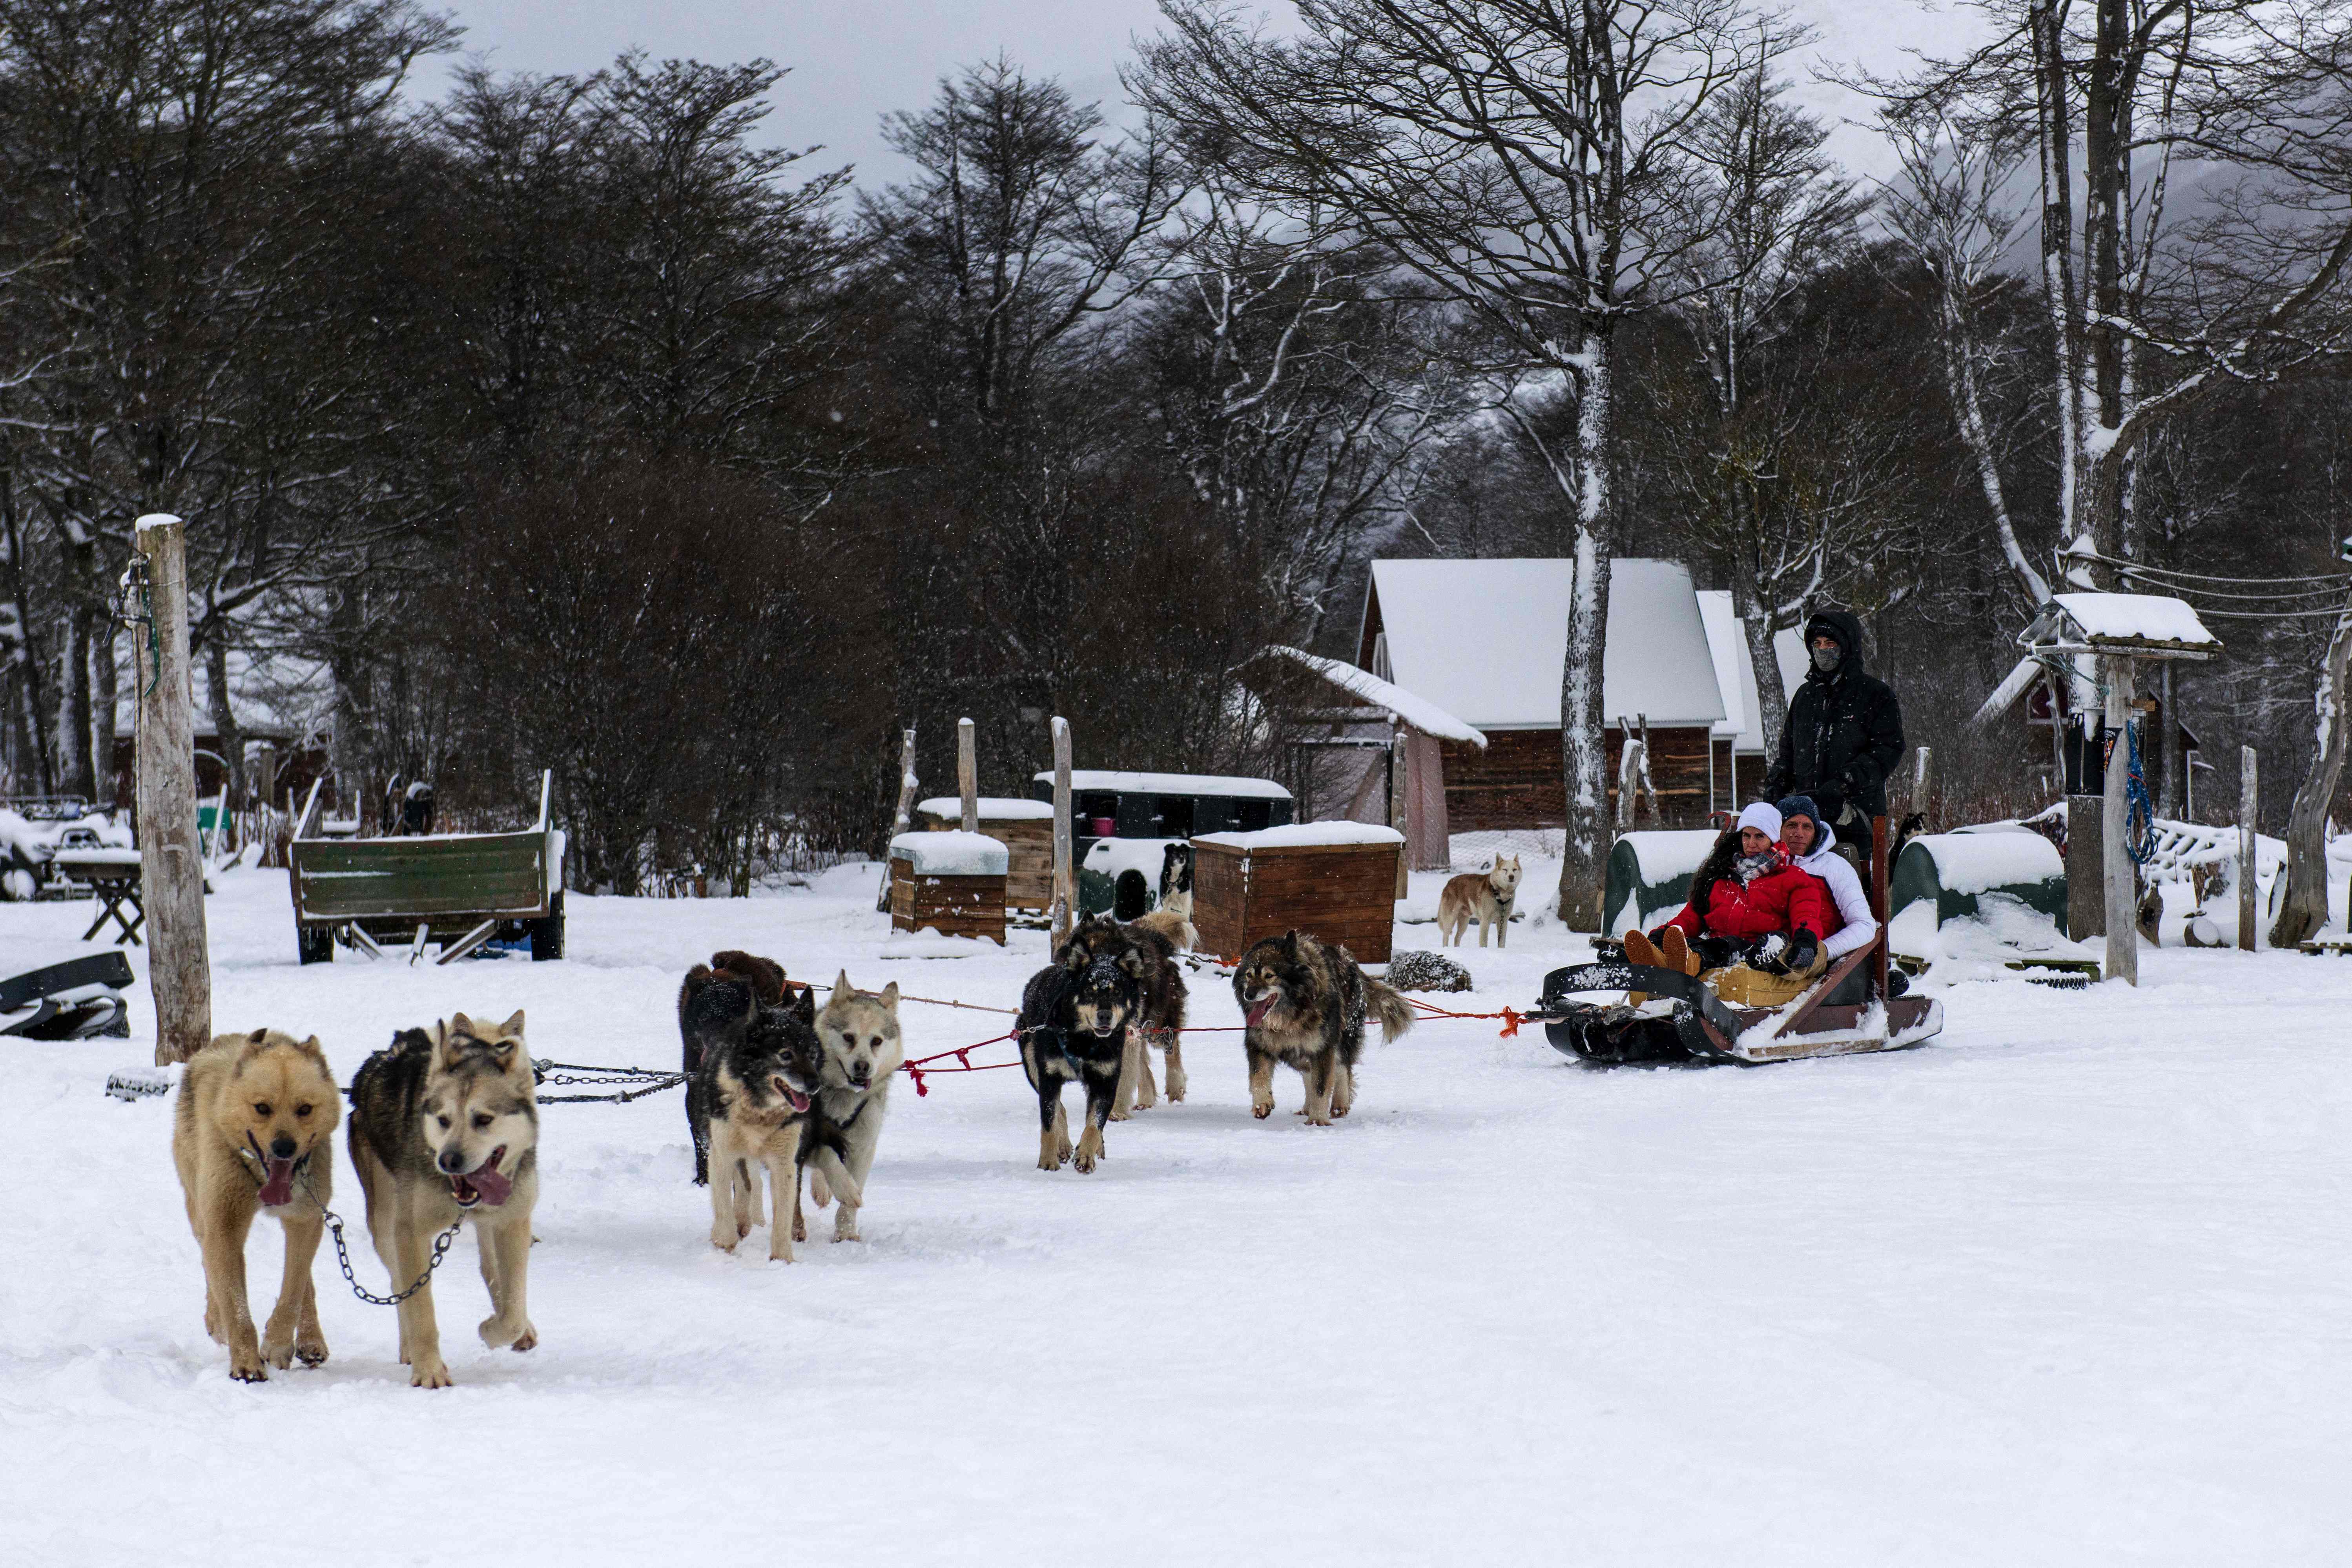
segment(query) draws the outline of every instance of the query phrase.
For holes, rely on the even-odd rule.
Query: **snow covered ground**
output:
[[[170,1103],[105,1099],[106,1074],[150,1061],[152,1021],[141,949],[134,1039],[62,1045],[0,1041],[0,1140],[13,1198],[0,1225],[0,1562],[172,1564],[303,1551],[338,1563],[643,1563],[719,1546],[767,1560],[866,1563],[2323,1563],[2352,1551],[2352,1143],[2344,1050],[2352,962],[2168,950],[2143,958],[2144,987],[2057,994],[2008,980],[1951,987],[1944,1037],[1912,1054],[1736,1070],[1588,1072],[1488,1023],[1432,1022],[1368,1057],[1357,1115],[1329,1131],[1304,1127],[1291,1074],[1271,1122],[1252,1121],[1235,1036],[1194,1037],[1190,1100],[1114,1127],[1097,1174],[1036,1172],[1034,1104],[1017,1069],[898,1085],[858,1245],[813,1245],[793,1267],[711,1250],[675,1092],[630,1106],[548,1106],[530,1297],[541,1347],[526,1356],[481,1349],[472,1239],[461,1240],[436,1289],[456,1389],[408,1388],[389,1310],[359,1304],[320,1261],[329,1364],[239,1386],[201,1329],[201,1275],[168,1158]],[[228,872],[211,901],[217,1026],[320,1032],[342,1076],[400,1026],[459,1010],[527,1011],[534,1053],[572,1062],[673,1062],[678,973],[719,945],[770,952],[794,973],[1010,1006],[1044,940],[1022,931],[1006,955],[886,958],[869,870],[845,869],[809,890],[748,901],[572,900],[569,961],[297,964],[282,877]],[[1580,941],[1522,921],[1507,955],[1469,947],[1476,1010],[1525,1002]],[[0,970],[79,952],[84,905],[0,905]],[[993,1016],[908,1005],[917,1054],[998,1032]],[[1194,1021],[1235,1024],[1232,995],[1201,977]],[[252,1247],[259,1309],[274,1290],[276,1227]]]

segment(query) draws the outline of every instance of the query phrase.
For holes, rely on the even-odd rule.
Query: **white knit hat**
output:
[[[1748,805],[1739,815],[1736,826],[1742,829],[1753,827],[1762,832],[1769,837],[1776,841],[1780,838],[1783,826],[1782,815],[1773,805],[1760,801]]]

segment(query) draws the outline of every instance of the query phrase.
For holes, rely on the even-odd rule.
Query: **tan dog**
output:
[[[315,1367],[330,1354],[319,1321],[311,1269],[323,1226],[323,1206],[331,1195],[331,1134],[341,1119],[341,1097],[315,1036],[299,1043],[284,1034],[257,1030],[217,1037],[188,1061],[177,1098],[173,1148],[191,1226],[202,1251],[206,1287],[205,1328],[214,1340],[229,1347],[231,1376],[242,1382],[267,1381],[266,1365],[286,1370],[296,1357]],[[284,1226],[284,1271],[278,1299],[259,1337],[249,1311],[244,1252],[256,1213],[269,1214]]]
[[[1497,856],[1487,873],[1454,876],[1444,885],[1439,902],[1437,919],[1442,945],[1459,945],[1473,917],[1478,921],[1481,948],[1486,946],[1489,926],[1496,929],[1496,947],[1507,946],[1507,928],[1521,876],[1520,861],[1517,856],[1507,858]]]
[[[526,1311],[531,1214],[539,1190],[536,1149],[538,1124],[534,1079],[520,1010],[500,1025],[474,1021],[461,1012],[427,1032],[407,1028],[364,1063],[354,1077],[348,1150],[364,1192],[369,1228],[395,1294],[417,1286],[398,1306],[400,1351],[415,1386],[443,1387],[453,1382],[441,1352],[429,1269],[436,1234],[460,1219],[473,1223],[493,1311],[478,1328],[484,1344],[526,1352],[536,1346],[536,1331]]]

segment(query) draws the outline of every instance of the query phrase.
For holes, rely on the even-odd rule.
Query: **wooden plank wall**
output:
[[[989,939],[1003,945],[1005,939],[1006,878],[1001,876],[917,877],[905,858],[891,859],[891,921],[895,930],[913,931],[928,927],[946,935]]]
[[[1010,857],[1005,901],[1010,908],[1043,911],[1050,905],[1052,879],[1052,822],[1050,818],[994,820],[982,816],[979,831],[1007,845]],[[926,830],[941,831],[960,828],[961,819],[942,817],[929,813],[918,813],[917,826]]]
[[[1391,952],[1398,845],[1301,846],[1246,850],[1223,846],[1196,844],[1193,921],[1203,951],[1234,961],[1256,942],[1296,929],[1328,943],[1346,945],[1360,963],[1385,963]]]
[[[1452,833],[1564,826],[1565,813],[1559,731],[1555,730],[1488,731],[1489,746],[1483,751],[1465,742],[1443,743],[1449,824]],[[1659,795],[1664,820],[1651,819],[1644,799],[1638,826],[1703,826],[1707,813],[1709,732],[1703,727],[1653,727],[1650,732],[1652,778]],[[1605,766],[1611,813],[1615,812],[1616,773],[1622,749],[1622,732],[1612,729],[1605,734]]]

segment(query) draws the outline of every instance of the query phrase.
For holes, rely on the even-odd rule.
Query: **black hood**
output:
[[[1803,635],[1803,644],[1807,653],[1809,679],[1820,674],[1811,667],[1811,648],[1817,636],[1827,635],[1840,643],[1842,653],[1837,669],[1830,679],[1838,679],[1851,672],[1860,673],[1864,667],[1861,625],[1857,617],[1846,611],[1832,609],[1816,612],[1807,622]]]

